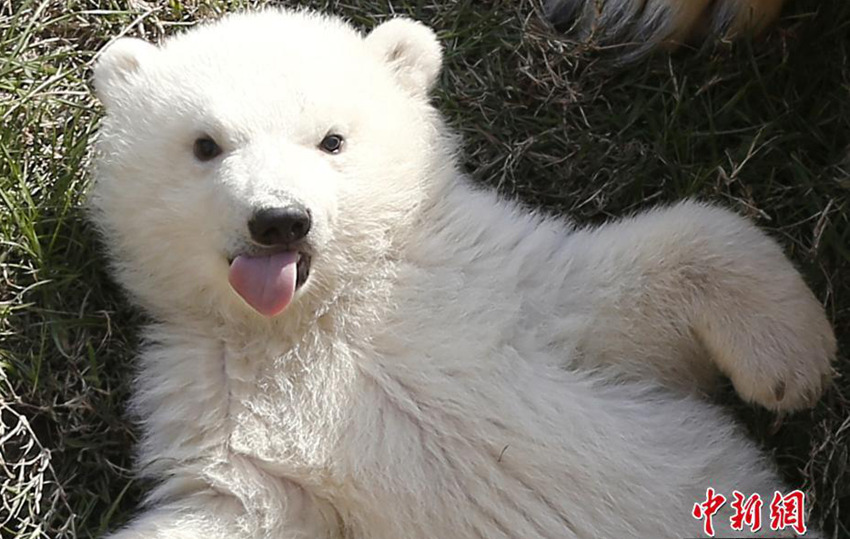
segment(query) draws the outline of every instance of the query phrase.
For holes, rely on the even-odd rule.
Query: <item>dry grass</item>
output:
[[[447,48],[447,68],[436,97],[440,107],[465,139],[466,168],[480,181],[539,206],[589,223],[688,195],[719,201],[753,218],[781,241],[825,304],[838,330],[842,353],[837,370],[845,375],[814,411],[780,419],[740,404],[730,392],[718,397],[735,409],[767,449],[773,452],[790,483],[804,485],[815,508],[811,516],[833,539],[850,536],[850,320],[850,162],[845,160],[850,139],[850,4],[845,0],[823,0],[814,7],[791,5],[778,30],[762,42],[652,58],[626,68],[613,68],[594,47],[554,35],[535,14],[528,0],[391,2],[313,2],[369,28],[393,12],[417,17],[437,28]],[[123,414],[139,320],[103,271],[103,256],[81,209],[86,183],[87,148],[101,112],[90,96],[86,77],[94,52],[119,32],[154,40],[226,8],[222,1],[120,2],[116,0],[0,0],[0,97],[0,429],[1,533],[2,537],[98,537],[130,516],[142,488],[129,470],[134,433]]]

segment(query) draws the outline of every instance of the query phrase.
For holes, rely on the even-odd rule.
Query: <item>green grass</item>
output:
[[[526,0],[392,2],[393,10],[424,20],[437,29],[447,48],[447,65],[435,100],[465,140],[465,166],[477,180],[534,204],[590,223],[688,195],[718,202],[750,216],[780,240],[826,306],[837,329],[842,350],[836,370],[844,375],[813,411],[781,419],[739,403],[729,390],[717,398],[733,408],[767,450],[773,453],[790,483],[803,484],[814,506],[810,521],[822,525],[828,538],[850,537],[850,262],[850,3],[845,0],[791,3],[777,30],[760,42],[659,56],[619,69],[591,47],[551,33]],[[82,211],[87,181],[88,149],[101,113],[91,96],[88,80],[93,54],[119,32],[155,40],[197,20],[246,3],[157,1],[128,3],[115,0],[0,0],[0,193],[0,468],[3,472],[0,537],[95,537],[127,520],[144,488],[129,471],[134,432],[124,413],[141,315],[129,307],[106,273],[100,246]],[[369,28],[388,15],[386,2],[313,2]]]

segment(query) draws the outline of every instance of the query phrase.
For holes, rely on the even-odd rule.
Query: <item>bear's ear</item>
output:
[[[94,83],[96,95],[106,107],[110,106],[116,93],[128,83],[131,76],[142,68],[158,51],[157,47],[140,39],[132,38],[121,38],[107,46],[99,55],[94,67]]]
[[[401,85],[415,95],[424,97],[435,83],[442,67],[442,50],[435,32],[419,22],[403,18],[398,18],[383,23],[375,28],[366,38],[367,45],[380,59],[387,63]]]

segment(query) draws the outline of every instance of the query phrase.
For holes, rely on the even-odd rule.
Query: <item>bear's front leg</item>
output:
[[[124,528],[109,536],[108,539],[227,539],[240,536],[239,529],[239,522],[243,514],[237,500],[231,497],[212,495],[199,495],[191,500],[174,502],[150,509],[133,520]]]
[[[232,495],[210,492],[191,494],[185,499],[172,501],[150,509],[133,520],[124,528],[108,536],[107,539],[260,539],[271,537],[282,539],[338,539],[338,525],[327,511],[323,511],[301,494],[291,496],[284,492],[282,498],[263,505],[267,509],[278,505],[278,510],[267,511],[247,510],[241,501]]]
[[[730,377],[741,397],[775,410],[794,410],[814,404],[829,380],[837,343],[823,308],[776,243],[747,220],[728,211],[688,201],[669,208],[655,210],[595,229],[576,232],[570,243],[574,257],[572,288],[587,291],[580,295],[590,320],[579,344],[579,360],[592,366],[615,365],[633,376],[650,374],[679,387],[705,387],[717,368]]]

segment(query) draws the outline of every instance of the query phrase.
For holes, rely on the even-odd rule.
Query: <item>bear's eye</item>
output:
[[[335,134],[329,134],[322,140],[320,144],[320,148],[324,151],[328,153],[335,154],[341,151],[344,139],[341,135]]]
[[[222,153],[222,149],[212,138],[205,136],[206,137],[201,137],[194,141],[193,151],[196,158],[200,161],[208,161],[213,159]]]

